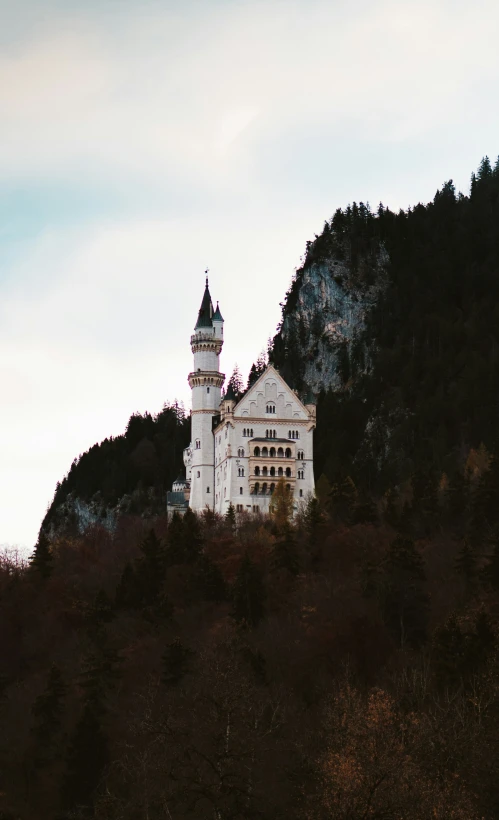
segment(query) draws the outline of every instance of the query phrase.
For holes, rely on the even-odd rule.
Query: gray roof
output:
[[[256,442],[264,442],[267,444],[284,443],[286,444],[293,443],[295,440],[280,438],[254,438],[249,441]]]
[[[214,322],[215,321],[224,321],[219,308],[219,304],[217,301],[217,306],[214,314],[212,318]]]
[[[199,310],[198,317],[195,329],[206,327],[212,328],[213,307],[208,285],[208,279],[206,279],[206,285],[201,305]]]
[[[172,492],[168,491],[167,494],[167,504],[169,505],[184,506],[188,506],[188,502],[185,499],[184,492]]]

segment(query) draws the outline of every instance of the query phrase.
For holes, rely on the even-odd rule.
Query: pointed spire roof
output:
[[[208,284],[208,276],[206,276],[206,284],[201,306],[199,310],[197,322],[195,326],[195,329],[206,327],[212,328],[213,307]]]
[[[223,322],[224,321],[221,313],[219,308],[219,304],[217,300],[217,306],[215,312],[213,316],[213,321],[219,321]]]

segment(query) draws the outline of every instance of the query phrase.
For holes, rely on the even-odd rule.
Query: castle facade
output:
[[[199,513],[207,507],[224,515],[232,502],[237,512],[268,513],[272,494],[279,480],[283,479],[293,498],[295,511],[314,489],[313,452],[313,433],[316,422],[316,406],[311,403],[304,404],[271,364],[255,383],[239,398],[230,389],[222,396],[225,375],[220,372],[219,359],[224,341],[223,332],[224,322],[218,304],[214,311],[207,281],[194,332],[190,340],[194,360],[193,369],[188,378],[192,393],[192,443],[184,452],[186,480],[178,479],[168,497],[168,512],[180,511],[188,505]]]

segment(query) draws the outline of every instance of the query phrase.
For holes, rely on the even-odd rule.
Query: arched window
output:
[[[196,449],[200,449],[201,447],[201,442],[198,438],[195,443],[195,447]]]
[[[291,490],[291,488],[290,484],[286,484],[286,490],[289,491]]]
[[[243,495],[243,487],[240,487],[240,495]]]
[[[267,483],[263,483],[262,486],[262,494],[264,494],[264,496],[267,492]]]
[[[246,428],[244,428],[243,431],[243,437],[246,437]]]
[[[241,476],[244,477],[244,468],[241,468]]]
[[[274,492],[275,488],[275,484],[273,482],[270,486],[270,493],[272,494]]]
[[[264,466],[262,470],[262,474],[263,476],[267,476],[268,475],[268,471],[266,466]]]
[[[259,457],[260,455],[260,449],[257,445],[254,449],[254,455],[255,457]]]
[[[267,447],[263,447],[262,450],[262,457],[268,457],[268,449]]]
[[[284,456],[284,451],[282,447],[279,447],[277,451],[277,457],[279,458],[283,458]]]
[[[253,437],[253,429],[251,428],[250,432],[250,436]]]
[[[256,482],[254,486],[254,494],[258,494],[259,492],[260,487],[259,482]]]
[[[272,466],[270,469],[270,476],[275,476],[275,467]]]
[[[286,458],[291,458],[291,450],[290,448],[286,448],[285,454]]]
[[[297,439],[301,438],[300,437],[298,429],[296,432],[295,430],[295,438]]]
[[[275,457],[276,455],[276,451],[274,447],[271,447],[270,450],[270,457]]]
[[[303,497],[303,491],[301,488],[299,491],[299,496],[302,497]]]
[[[284,468],[280,467],[278,469],[278,476],[283,476],[283,469]]]
[[[286,477],[291,477],[291,468],[287,467],[286,470]]]
[[[292,438],[291,431],[288,431],[288,437],[290,440],[291,436]]]
[[[260,474],[260,468],[259,466],[255,466],[255,476],[259,476]]]

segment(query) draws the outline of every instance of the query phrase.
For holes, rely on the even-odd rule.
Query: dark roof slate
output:
[[[207,280],[202,302],[199,310],[198,317],[195,329],[206,327],[212,328],[213,307],[208,285],[208,280]]]

